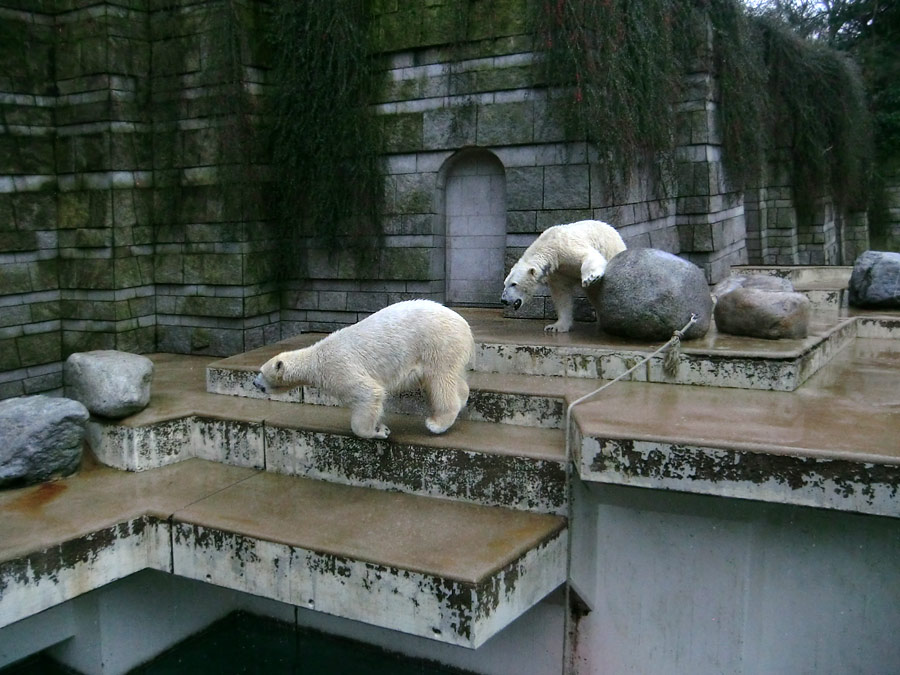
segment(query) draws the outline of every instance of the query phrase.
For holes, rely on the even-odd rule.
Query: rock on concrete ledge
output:
[[[154,369],[153,362],[144,356],[113,350],[98,350],[89,352],[75,353],[69,356],[64,365],[64,382],[67,395],[83,403],[92,414],[110,418],[122,418],[140,411],[148,405],[150,398],[150,390]]]
[[[71,399],[40,396],[17,397],[0,402],[0,486],[33,484],[73,473],[80,465],[86,424],[90,415],[82,404]]]

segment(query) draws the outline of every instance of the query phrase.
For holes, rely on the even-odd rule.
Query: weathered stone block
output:
[[[238,318],[243,316],[243,298],[221,297],[187,296],[179,299],[176,303],[175,313],[186,315]]]
[[[61,343],[59,331],[46,332],[20,336],[15,339],[20,365],[26,367],[59,361],[61,357]]]
[[[90,289],[95,290],[115,288],[114,269],[114,261],[110,259],[98,259],[80,258],[78,259],[60,259],[59,264],[59,282],[61,288],[76,289]]]
[[[431,278],[431,270],[433,263],[434,249],[426,248],[389,248],[381,251],[381,263],[379,267],[379,278],[386,279],[423,280]]]
[[[392,181],[395,191],[395,195],[393,207],[396,212],[409,214],[418,213],[429,213],[433,211],[433,202],[435,190],[435,174],[403,174],[393,177]]]
[[[59,228],[76,228],[85,227],[89,224],[90,218],[90,194],[85,192],[63,192],[58,195],[57,205]]]
[[[588,165],[563,165],[544,167],[543,208],[560,209],[588,208],[590,204],[590,190],[589,169]]]
[[[424,118],[422,113],[404,113],[400,114],[385,115],[381,118],[382,130],[382,137],[384,141],[384,151],[388,153],[413,152],[424,149],[423,139],[424,135]]]
[[[240,254],[208,254],[189,254],[184,256],[184,279],[185,283],[210,284],[242,284],[241,273],[242,268]]]
[[[16,220],[17,228],[21,230],[52,230],[56,228],[56,199],[53,193],[28,193],[26,194],[18,194],[13,197],[13,206]]]
[[[544,171],[543,167],[524,167],[520,168],[510,168],[506,170],[506,181],[507,209],[514,210],[541,209],[543,207]]]
[[[502,103],[479,106],[477,121],[477,144],[482,145],[509,145],[531,143],[534,139],[534,111],[531,101],[526,102]]]
[[[137,257],[127,257],[125,258],[117,258],[114,262],[115,285],[117,289],[130,288],[150,283],[152,279],[147,279],[143,278]]]
[[[29,265],[25,263],[8,263],[4,264],[0,264],[0,286],[5,294],[24,293],[32,290]]]
[[[473,104],[425,111],[422,118],[422,147],[427,150],[435,150],[449,148],[456,148],[475,144],[477,132],[476,121],[476,108]]]

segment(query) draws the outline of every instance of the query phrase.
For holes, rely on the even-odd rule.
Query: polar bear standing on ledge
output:
[[[352,325],[339,330],[306,348],[280,353],[265,363],[254,381],[254,386],[264,392],[283,390],[302,385],[312,385],[337,398],[352,409],[351,428],[355,435],[365,438],[387,438],[390,431],[381,421],[385,400],[389,394],[421,388],[425,391],[433,413],[425,421],[428,430],[438,435],[451,427],[468,398],[469,390],[465,376],[468,363],[474,351],[474,340],[467,321],[454,311],[428,300],[413,300],[395,303]]]
[[[553,226],[544,231],[526,250],[505,279],[501,302],[518,310],[524,302],[530,299],[539,285],[544,283],[548,285],[558,318],[556,322],[545,327],[546,332],[569,332],[573,322],[573,295],[579,284],[587,288],[602,277],[609,260],[627,247],[613,226],[601,221],[585,220],[572,223]],[[594,308],[598,309],[588,293]]]

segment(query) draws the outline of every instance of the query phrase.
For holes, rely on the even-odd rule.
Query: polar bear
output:
[[[586,220],[553,226],[544,231],[526,250],[512,268],[505,280],[501,300],[502,305],[512,305],[515,310],[532,297],[537,287],[545,282],[548,286],[558,318],[556,322],[545,326],[545,330],[551,332],[569,332],[573,322],[573,295],[579,284],[587,288],[603,276],[609,259],[624,250],[626,245],[614,227],[602,221]],[[589,297],[597,310],[596,306],[589,291]]]
[[[312,385],[333,396],[352,409],[351,430],[361,438],[387,438],[390,431],[381,421],[385,400],[389,394],[418,389],[424,390],[431,406],[431,416],[426,419],[426,428],[438,435],[450,428],[468,399],[469,389],[466,379],[467,366],[474,352],[474,341],[468,322],[457,313],[435,302],[427,300],[409,300],[393,304],[352,325],[339,330],[306,348],[283,352],[264,363],[252,384],[262,392],[274,392],[302,385]]]

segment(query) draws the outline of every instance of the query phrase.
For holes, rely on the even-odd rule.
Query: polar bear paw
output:
[[[582,280],[582,287],[586,288],[590,286],[601,279],[604,273],[601,272],[593,272],[585,276]]]
[[[377,425],[371,438],[380,439],[387,439],[390,434],[390,430],[387,426],[383,424]]]
[[[570,331],[571,326],[558,321],[544,327],[544,332],[559,333],[565,333]]]

